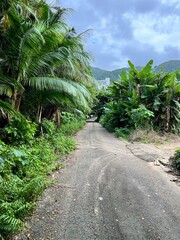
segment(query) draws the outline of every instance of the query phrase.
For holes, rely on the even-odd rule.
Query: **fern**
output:
[[[36,200],[37,198],[41,193],[44,187],[43,178],[42,176],[38,177],[33,179],[26,185],[25,186],[22,190],[21,192],[21,196],[25,198],[24,199],[28,202]]]
[[[0,240],[3,240],[20,230],[24,227],[23,219],[34,209],[34,202],[42,192],[42,191],[46,185],[44,180],[49,169],[52,168],[52,164],[59,156],[54,152],[61,152],[61,155],[66,154],[75,148],[75,144],[73,140],[67,136],[70,128],[72,126],[70,133],[75,131],[84,124],[84,121],[74,120],[73,124],[67,123],[65,126],[55,133],[47,135],[35,140],[32,146],[30,145],[21,145],[18,147],[9,146],[0,141],[0,212]]]
[[[5,232],[11,233],[14,232],[18,231],[23,226],[23,222],[19,219],[17,219],[13,214],[12,216],[7,214],[2,214],[0,217],[0,229],[2,233]]]
[[[34,203],[26,203],[28,202],[24,203],[23,201],[19,200],[15,201],[17,202],[14,202],[13,206],[14,210],[14,213],[16,217],[21,219],[26,216],[31,212],[34,207]]]
[[[22,186],[23,186],[24,182],[17,176],[12,174],[10,175],[5,177],[3,181],[0,184],[0,195],[1,199],[2,199],[9,201],[18,198],[19,194],[19,191]]]

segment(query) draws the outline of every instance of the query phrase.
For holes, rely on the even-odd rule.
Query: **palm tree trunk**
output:
[[[23,95],[19,94],[18,93],[15,89],[14,95],[13,93],[12,105],[15,110],[19,111],[20,106],[21,102],[22,96]]]
[[[22,95],[18,95],[15,103],[15,108],[18,112],[19,111],[22,97]]]
[[[37,117],[38,123],[41,123],[42,121],[42,112],[43,108],[40,104],[38,107],[37,113]]]
[[[57,121],[57,127],[60,128],[61,122],[61,114],[60,107],[58,107],[56,111]]]
[[[12,100],[12,104],[13,108],[15,108],[17,97],[17,91],[15,90],[13,94]]]

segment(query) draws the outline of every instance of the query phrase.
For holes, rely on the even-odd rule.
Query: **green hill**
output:
[[[124,68],[118,69],[111,71],[105,70],[98,68],[92,67],[92,70],[94,75],[96,79],[101,80],[105,79],[106,78],[110,78],[112,80],[118,80],[119,76],[122,71],[129,71],[129,68]],[[154,67],[154,72],[169,72],[180,71],[180,60],[172,60],[163,63],[159,65]],[[139,70],[143,67],[137,67],[138,71]]]
[[[180,60],[170,60],[172,61],[168,61],[163,63],[158,66],[154,67],[154,71],[157,72],[169,72],[180,71]]]
[[[123,70],[125,71],[129,71],[129,68],[124,68],[118,69],[111,71],[105,70],[98,68],[94,68],[93,66],[92,70],[94,75],[96,79],[101,80],[105,79],[106,78],[110,78],[112,80],[116,80],[118,79],[120,74]]]

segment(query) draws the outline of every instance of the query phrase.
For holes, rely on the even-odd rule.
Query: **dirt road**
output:
[[[69,165],[62,173],[56,173],[54,177],[58,183],[47,189],[36,210],[29,224],[28,239],[33,240],[92,240],[96,239],[101,240],[156,240],[160,239],[165,240],[180,240],[180,188],[174,183],[169,181],[167,174],[163,172],[160,167],[156,167],[151,163],[143,160],[133,155],[131,151],[127,148],[125,143],[117,139],[110,134],[97,123],[88,123],[86,127],[78,133],[76,137],[78,144],[77,150],[70,156]]]

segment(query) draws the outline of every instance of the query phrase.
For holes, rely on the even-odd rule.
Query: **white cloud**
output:
[[[180,3],[179,0],[161,0],[162,4],[165,4],[170,6],[174,6],[175,8],[179,8],[180,7]]]
[[[179,29],[180,17],[176,15],[169,15],[165,17],[161,17],[159,14],[155,13],[145,14],[136,15],[132,15],[126,14],[126,17],[131,20],[132,26],[133,24],[133,32],[134,40],[138,41],[139,43],[152,45],[157,52],[163,52],[165,47],[168,45],[175,46],[179,46],[180,33]]]
[[[176,59],[180,54],[180,0],[120,0],[103,0],[53,0],[55,1],[59,1],[61,7],[72,8],[75,10],[69,22],[71,26],[75,26],[77,32],[81,32],[87,29],[92,29],[89,35],[86,39],[86,48],[93,54],[96,61],[95,64],[100,67],[110,68],[127,66],[127,60],[129,59],[136,62],[135,64],[140,65],[146,64],[149,59],[154,59],[157,64],[172,59]]]

